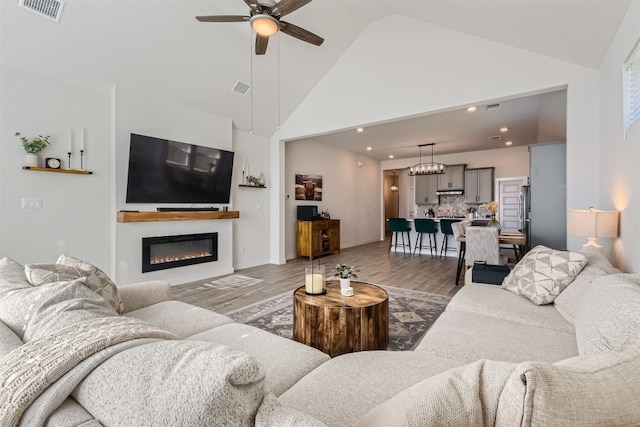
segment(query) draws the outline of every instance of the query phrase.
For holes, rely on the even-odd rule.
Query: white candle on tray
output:
[[[312,274],[307,274],[305,280],[305,291],[310,294],[317,294],[322,292],[323,276],[317,273]]]

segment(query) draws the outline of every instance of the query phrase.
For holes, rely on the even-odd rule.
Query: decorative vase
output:
[[[350,278],[340,278],[340,283],[341,289],[351,288],[350,282]]]
[[[261,186],[265,186],[266,182],[264,174],[261,172],[258,178],[258,184]]]
[[[30,153],[26,153],[25,156],[24,161],[24,165],[26,166],[30,166],[37,167],[38,165],[38,157],[36,154]]]
[[[498,228],[499,233],[501,230],[501,224],[497,221],[496,216],[495,214],[492,214],[491,218],[488,224],[488,226],[494,227]]]

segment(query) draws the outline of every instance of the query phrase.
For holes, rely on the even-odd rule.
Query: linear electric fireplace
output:
[[[218,261],[218,233],[201,233],[197,234],[179,235],[156,237],[142,238],[142,273],[196,264],[215,261]]]

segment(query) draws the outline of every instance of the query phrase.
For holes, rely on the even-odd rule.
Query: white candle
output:
[[[83,151],[84,151],[84,128],[81,128],[80,131],[80,150]]]
[[[72,132],[70,129],[69,133],[68,146],[68,152],[71,153],[72,149]]]
[[[307,274],[305,278],[305,292],[312,294],[319,294],[322,290],[323,278],[322,274],[313,273],[315,274]]]

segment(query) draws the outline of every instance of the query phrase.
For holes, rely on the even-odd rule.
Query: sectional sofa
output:
[[[170,285],[155,281],[116,287],[102,271],[87,263],[64,255],[54,264],[20,264],[4,257],[0,264],[0,425],[92,426],[133,425],[139,426],[280,425],[322,426],[491,425],[640,425],[640,275],[621,274],[598,251],[564,252],[538,246],[523,258],[501,286],[472,283],[468,273],[465,284],[413,352],[375,351],[346,354],[332,359],[315,349],[234,321],[223,315],[171,299]]]

